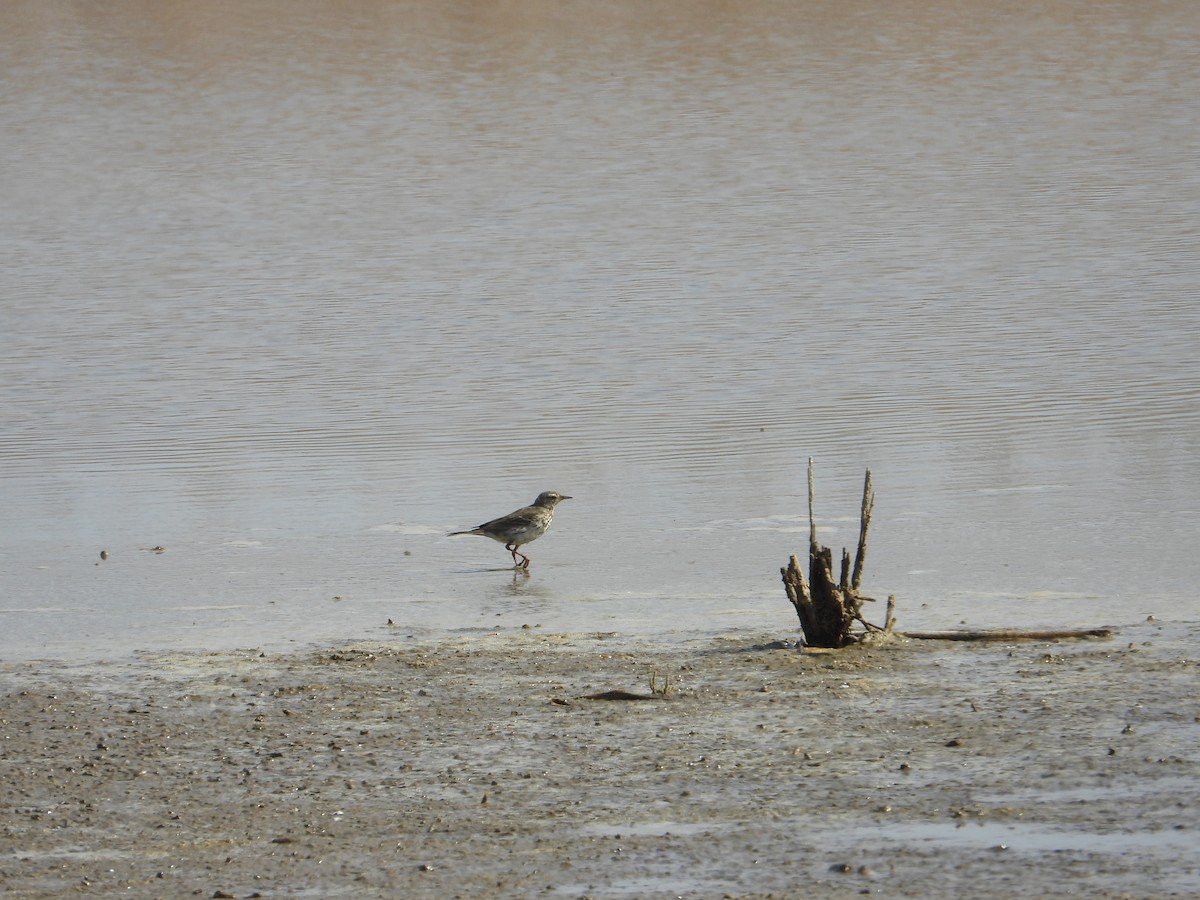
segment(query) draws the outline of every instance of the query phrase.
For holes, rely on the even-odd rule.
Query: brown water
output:
[[[658,634],[795,624],[776,573],[804,539],[804,464],[815,456],[824,540],[851,543],[863,468],[873,468],[879,497],[867,581],[878,594],[898,593],[902,625],[1125,622],[1150,614],[1196,620],[1200,518],[1200,112],[1200,9],[1190,2],[1035,3],[828,3],[7,3],[0,7],[2,186],[0,213],[0,657],[119,654],[138,647],[264,645],[380,634],[391,618],[406,635],[515,623]],[[533,554],[532,578],[512,577],[498,544],[441,536],[515,508],[550,487],[573,495]]]

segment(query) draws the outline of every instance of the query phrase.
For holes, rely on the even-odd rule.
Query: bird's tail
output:
[[[446,535],[448,536],[473,535],[482,533],[477,529],[471,529],[473,530],[451,532]]]

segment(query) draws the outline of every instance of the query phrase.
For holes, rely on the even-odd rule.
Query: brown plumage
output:
[[[538,495],[533,504],[465,531],[452,532],[447,536],[470,535],[485,536],[502,543],[511,554],[516,568],[529,569],[530,557],[518,551],[520,547],[535,540],[546,532],[552,522],[554,506],[570,497],[554,491],[545,491]]]

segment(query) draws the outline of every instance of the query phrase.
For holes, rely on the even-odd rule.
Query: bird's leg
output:
[[[511,542],[505,546],[512,555],[516,567],[528,569],[530,561],[528,556],[518,551],[517,545]],[[518,557],[524,562],[518,562]]]

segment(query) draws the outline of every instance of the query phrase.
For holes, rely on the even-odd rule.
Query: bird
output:
[[[515,568],[528,570],[531,557],[519,552],[520,547],[535,540],[546,532],[552,521],[554,507],[560,502],[572,498],[555,491],[545,491],[540,493],[531,505],[482,524],[470,530],[451,532],[446,536],[473,535],[484,536],[505,544],[505,548],[511,552]]]

